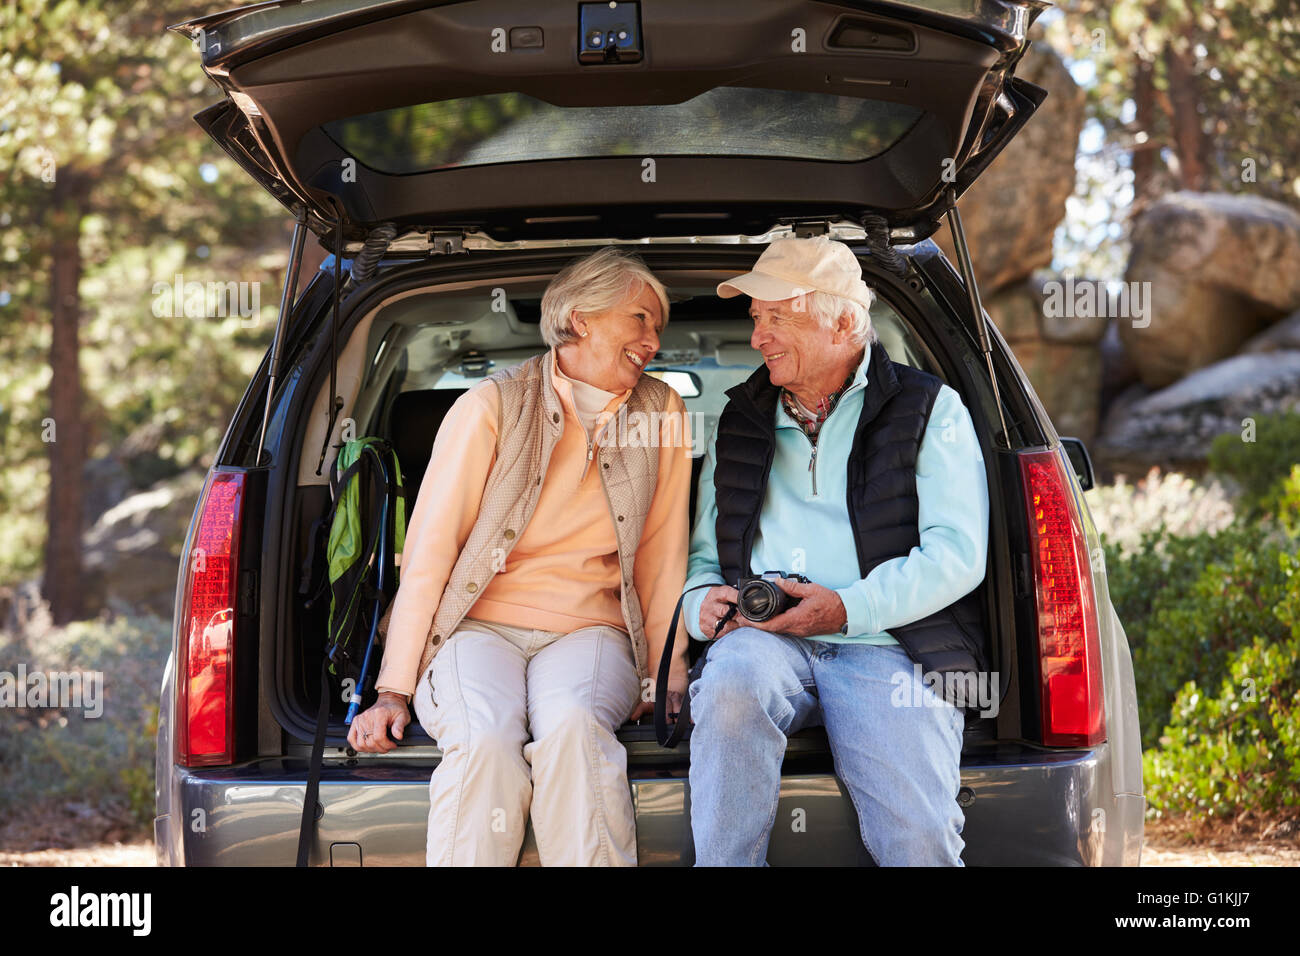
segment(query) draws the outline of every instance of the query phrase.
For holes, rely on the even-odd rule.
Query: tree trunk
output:
[[[1134,204],[1143,204],[1154,197],[1158,154],[1156,126],[1156,108],[1154,74],[1154,64],[1146,59],[1138,58],[1134,92],[1136,130],[1146,134],[1146,142],[1134,144],[1131,160],[1134,177]]]
[[[83,467],[86,454],[79,361],[79,281],[82,270],[79,242],[85,195],[70,175],[60,171],[53,190],[53,211],[50,221],[52,246],[50,280],[52,331],[50,354],[50,422],[43,422],[43,436],[49,446],[50,472],[45,570],[42,591],[50,606],[53,623],[60,626],[83,616],[82,594],[84,590],[82,556]]]
[[[1180,52],[1171,44],[1166,46],[1164,52],[1170,101],[1173,108],[1172,125],[1173,136],[1180,169],[1179,184],[1181,188],[1198,191],[1205,190],[1207,181],[1207,169],[1208,141],[1202,127],[1202,117],[1199,111],[1200,99],[1194,68],[1194,57],[1189,40],[1185,40],[1189,48]]]

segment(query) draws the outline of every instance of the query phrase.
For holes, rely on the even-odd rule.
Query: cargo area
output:
[[[544,351],[537,325],[546,278],[537,276],[411,289],[394,294],[356,320],[345,343],[340,335],[338,381],[345,404],[337,419],[354,418],[357,436],[379,435],[394,442],[408,487],[408,519],[421,483],[426,479],[429,454],[438,425],[457,397],[485,375]],[[288,546],[280,590],[289,612],[288,638],[276,651],[282,697],[276,709],[292,717],[285,722],[282,754],[306,753],[316,712],[319,672],[329,610],[328,594],[308,608],[299,587],[312,552],[318,572],[323,560],[323,537],[312,538],[313,524],[327,512],[330,500],[327,478],[335,453],[338,425],[317,475],[327,418],[328,365],[315,373],[320,383],[311,394],[311,412],[303,415],[297,457],[286,464],[296,477],[288,491],[287,523],[279,539]],[[647,373],[662,376],[682,394],[691,420],[693,443],[692,521],[703,450],[725,401],[724,390],[746,379],[761,359],[748,343],[751,327],[745,299],[718,299],[715,284],[731,272],[693,271],[661,272],[672,299],[671,321],[662,336],[660,352]],[[890,357],[949,379],[922,331],[906,320],[881,296],[871,310],[873,324]],[[686,747],[667,752],[657,746],[649,717],[620,729],[632,760],[685,765]],[[334,678],[326,758],[342,756],[346,733],[344,693]],[[437,750],[413,716],[406,738],[393,754],[419,758],[436,757]],[[804,731],[796,751],[820,756],[818,766],[829,769],[829,749],[821,728]],[[967,738],[970,745],[993,741],[998,734],[996,718],[968,720]],[[979,586],[990,609],[985,633],[996,634],[990,576]],[[1007,533],[996,525],[998,492],[989,489],[995,504],[989,563],[993,564],[993,542]],[[366,687],[365,707],[376,698],[372,687]],[[692,641],[692,661],[701,647]],[[989,467],[990,482],[997,480],[995,468]],[[971,408],[979,428],[979,409]]]

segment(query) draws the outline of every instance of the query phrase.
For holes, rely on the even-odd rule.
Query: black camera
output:
[[[790,596],[775,582],[781,579],[805,583],[811,583],[807,577],[799,574],[787,574],[777,571],[769,571],[759,576],[740,577],[738,588],[738,607],[741,614],[751,621],[762,622],[778,615],[800,603],[800,598]]]

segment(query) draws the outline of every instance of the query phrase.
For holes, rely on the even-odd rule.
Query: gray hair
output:
[[[870,319],[869,306],[875,299],[874,291],[868,287],[868,305],[827,292],[815,291],[808,293],[805,297],[805,305],[812,317],[825,328],[833,328],[839,316],[847,310],[850,314],[851,322],[849,334],[854,341],[861,343],[878,341],[876,331]]]
[[[572,312],[599,313],[612,308],[637,293],[643,285],[649,287],[659,300],[664,324],[668,322],[669,306],[667,291],[639,256],[608,245],[592,254],[567,263],[546,287],[541,304],[540,332],[546,345],[553,348],[579,338],[572,325]]]

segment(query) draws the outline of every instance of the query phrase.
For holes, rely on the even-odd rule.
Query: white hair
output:
[[[541,304],[540,332],[546,345],[552,348],[580,338],[572,325],[572,313],[600,313],[612,308],[638,293],[643,285],[649,287],[659,300],[664,325],[669,319],[669,300],[666,290],[640,257],[613,246],[607,246],[591,254],[567,263],[546,287]]]
[[[849,334],[856,343],[877,342],[877,335],[869,314],[869,304],[875,301],[875,292],[868,287],[868,305],[827,292],[813,291],[803,296],[804,305],[815,320],[825,328],[833,328],[840,315],[847,311],[850,315],[851,322]]]

